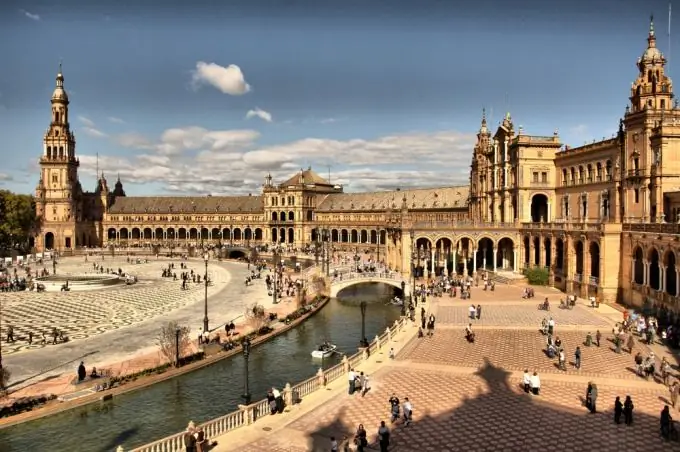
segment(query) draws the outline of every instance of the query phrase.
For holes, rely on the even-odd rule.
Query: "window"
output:
[[[548,176],[547,172],[542,172],[541,175],[541,182],[546,183],[548,182]]]
[[[52,177],[52,182],[54,183],[58,183],[58,174],[53,174]]]
[[[639,203],[639,189],[636,188],[634,191],[634,201],[636,204]]]
[[[539,173],[537,172],[533,172],[533,181],[534,183],[538,183],[539,181]]]

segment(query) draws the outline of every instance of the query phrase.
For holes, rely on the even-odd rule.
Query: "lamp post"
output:
[[[176,358],[175,362],[175,366],[179,368],[180,362],[180,347],[179,345],[181,330],[179,327],[176,327],[175,334],[175,347],[176,345],[175,354],[175,358]]]
[[[252,234],[252,231],[250,225],[247,225],[245,230],[249,232],[246,235],[246,247],[249,248],[250,248],[250,242]]]
[[[2,338],[0,338],[0,371],[1,371],[3,367],[2,364]],[[1,332],[2,318],[2,301],[0,298],[0,330]],[[0,377],[1,379],[2,375],[0,372]]]
[[[361,343],[365,342],[365,317],[366,313],[367,305],[366,301],[361,301],[360,305],[361,317]]]
[[[322,230],[323,236],[322,235],[323,247],[323,258],[325,262],[326,268],[326,276],[330,276],[330,248],[331,238],[330,229],[326,228]]]
[[[274,248],[273,253],[273,260],[274,276],[272,296],[273,298],[273,304],[277,304],[277,292],[278,270],[278,258],[279,256],[276,248]]]
[[[208,265],[209,255],[207,252],[204,255],[205,267],[204,284],[205,288],[204,295],[204,312],[203,325],[204,333],[207,333],[209,330],[208,307]]]
[[[415,250],[415,233],[413,229],[410,230],[411,246],[411,274],[412,284],[410,292],[410,298],[411,302],[414,302],[414,295],[416,276],[416,255],[414,254]]]
[[[245,400],[245,404],[249,406],[251,399],[251,395],[249,391],[249,358],[251,346],[251,342],[249,337],[247,337],[242,341],[242,345],[244,360],[244,393],[242,396]]]
[[[53,275],[56,275],[56,269],[57,263],[56,258],[57,260],[56,252],[53,252],[52,259],[53,271]]]

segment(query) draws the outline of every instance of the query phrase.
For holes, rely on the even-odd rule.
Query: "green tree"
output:
[[[39,231],[40,219],[36,216],[35,203],[32,195],[16,194],[6,190],[0,190],[0,251],[4,250],[7,251],[15,249],[21,252],[30,252],[30,240]]]
[[[549,284],[549,280],[550,276],[549,270],[545,268],[536,267],[532,268],[527,268],[524,273],[530,285],[540,285],[544,286]]]

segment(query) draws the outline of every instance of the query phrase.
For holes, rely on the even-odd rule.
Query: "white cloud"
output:
[[[248,111],[245,117],[246,119],[250,119],[254,117],[257,117],[267,122],[272,122],[272,117],[271,113],[268,112],[256,107],[255,109],[252,109]]]
[[[14,180],[13,176],[9,174],[4,173],[0,173],[0,182],[6,182]]]
[[[122,158],[100,159],[100,167],[112,172],[119,172],[124,183],[161,183],[166,192],[205,194],[259,194],[264,176],[270,172],[277,182],[287,179],[302,167],[311,166],[325,178],[330,165],[332,182],[346,185],[348,191],[366,191],[425,186],[438,186],[467,184],[469,179],[469,167],[475,135],[449,131],[428,133],[418,132],[386,136],[374,139],[335,140],[318,138],[309,138],[277,146],[257,147],[258,132],[251,130],[208,130],[200,126],[167,129],[155,141],[134,133],[113,137],[119,144],[146,151],[140,155],[128,159]],[[94,175],[94,157],[81,159],[81,166]]]
[[[95,123],[90,119],[84,116],[78,116],[78,120],[84,125],[78,129],[87,135],[97,138],[104,138],[108,136],[108,135],[97,128]]]
[[[215,63],[208,63],[201,61],[196,63],[196,67],[192,74],[192,84],[197,87],[203,84],[211,85],[223,93],[231,95],[242,95],[250,91],[251,87],[246,81],[244,75],[239,66],[233,64],[226,67],[221,66]]]
[[[335,118],[325,118],[318,121],[322,124],[328,124],[336,122],[338,120]]]
[[[108,117],[108,120],[113,123],[120,124],[125,124],[125,122],[123,119],[116,117],[110,116],[112,117]]]
[[[20,9],[19,12],[23,14],[25,17],[30,19],[34,21],[40,21],[41,19],[40,15],[36,14],[34,14],[26,10],[22,9]]]

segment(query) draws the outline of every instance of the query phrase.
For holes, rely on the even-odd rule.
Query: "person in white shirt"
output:
[[[530,378],[530,382],[531,390],[534,395],[539,395],[540,391],[540,379],[537,373],[538,372],[534,372],[532,376]]]
[[[353,395],[355,391],[355,385],[356,375],[354,371],[354,369],[350,369],[349,373],[348,374],[349,394]]]
[[[361,387],[362,394],[362,398],[368,392],[370,388],[369,379],[368,375],[364,375],[362,381],[362,389]]]
[[[471,319],[475,319],[476,315],[476,309],[474,305],[470,305],[469,309],[469,318]]]
[[[551,316],[548,322],[548,333],[549,335],[553,335],[554,331],[555,323],[554,319]]]
[[[522,381],[525,393],[530,393],[531,391],[531,376],[528,370],[529,369],[525,369]]]
[[[402,407],[404,420],[404,424],[405,426],[409,426],[412,419],[412,415],[413,409],[411,402],[410,402],[408,397],[405,397]]]

